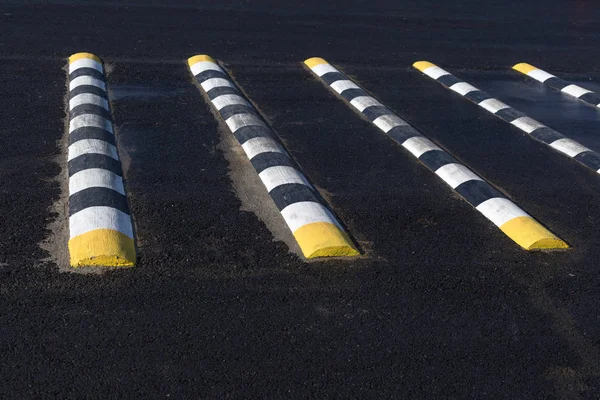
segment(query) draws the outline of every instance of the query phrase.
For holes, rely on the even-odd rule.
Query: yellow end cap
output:
[[[527,63],[520,63],[515,65],[511,68],[513,69],[520,72],[524,74],[527,74],[533,70],[539,69]]]
[[[293,233],[303,253],[306,258],[329,257],[354,256],[360,255],[345,232],[341,231],[338,227],[330,223],[324,222],[316,222],[302,226]]]
[[[436,65],[427,61],[418,61],[413,64],[413,67],[421,71],[423,71],[431,67],[435,67]]]
[[[321,64],[328,64],[328,62],[322,58],[317,57],[313,57],[306,60],[304,62],[308,67],[312,69],[314,67]]]
[[[70,263],[72,267],[95,266],[120,267],[129,267],[134,266],[136,259],[135,245],[133,239],[117,231],[108,229],[97,229],[70,239],[68,244],[70,255]]]
[[[197,55],[193,56],[188,59],[188,64],[190,67],[195,64],[199,62],[209,62],[216,63],[214,59],[211,57],[207,55]]]
[[[527,216],[522,216],[510,220],[500,227],[502,231],[519,245],[527,250],[562,249],[570,248],[567,244],[552,233],[532,218]]]
[[[101,62],[100,58],[93,54],[85,52],[80,52],[82,53],[77,53],[70,56],[69,59],[69,63],[72,63],[77,60],[85,58],[94,60],[100,63],[102,63]]]

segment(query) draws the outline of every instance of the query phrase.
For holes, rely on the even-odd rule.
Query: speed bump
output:
[[[276,135],[215,60],[207,55],[198,55],[187,59],[190,70],[245,152],[295,238],[306,258],[341,256],[356,256],[360,254],[339,222],[318,195],[316,190],[310,183],[277,139]]]
[[[420,61],[413,64],[414,67],[441,84],[464,97],[505,121],[515,126],[533,138],[551,147],[597,173],[600,173],[600,154],[550,128],[484,92],[435,65],[426,61]]]
[[[69,186],[69,223],[70,237],[68,245],[70,256],[70,263],[72,267],[92,266],[131,267],[137,262],[132,223],[125,192],[121,165],[117,151],[102,61],[96,56],[89,53],[78,53],[69,57],[69,117],[68,160]]]
[[[543,226],[499,191],[426,137],[337,69],[322,58],[315,57],[304,61],[307,67],[336,93],[386,134],[401,145],[461,196],[516,243],[527,250],[560,249],[568,248],[567,244]]]

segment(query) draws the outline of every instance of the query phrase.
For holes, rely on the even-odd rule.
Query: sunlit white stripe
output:
[[[273,166],[275,167],[270,167],[262,171],[259,176],[265,186],[269,192],[276,187],[285,184],[292,184],[290,183],[302,184],[312,188],[312,187],[302,173],[291,167],[287,166]]]
[[[469,181],[473,180],[484,181],[482,179],[462,164],[455,163],[451,163],[443,166],[434,172],[454,189],[463,183]]]
[[[484,201],[475,208],[479,211],[497,226],[500,227],[509,221],[515,218],[525,216],[529,216],[526,212],[521,209],[511,201],[505,198],[492,198]]]
[[[207,61],[201,61],[194,64],[190,67],[190,71],[191,70],[193,75],[195,76],[201,73],[202,72],[209,70],[213,70],[221,72],[223,72],[223,71],[218,65],[213,62]]]
[[[509,108],[510,107],[506,104],[496,99],[492,98],[490,98],[478,103],[478,105],[492,113],[496,114],[495,113],[503,109]]]
[[[228,80],[221,78],[211,78],[202,82],[201,85],[204,90],[208,92],[210,90],[217,87],[228,87],[235,88],[235,86]]]
[[[360,87],[358,86],[353,82],[349,80],[339,80],[334,82],[330,85],[336,92],[341,94],[344,91],[348,89],[360,89]]]
[[[449,72],[448,72],[437,66],[433,66],[421,71],[425,74],[436,80],[440,77],[445,75],[449,75]]]
[[[248,102],[240,96],[235,94],[224,94],[213,99],[212,102],[217,109],[220,110],[226,106],[239,104],[249,106],[251,105]]]
[[[339,224],[328,209],[319,203],[313,202],[298,202],[289,205],[282,210],[281,213],[284,219],[292,232],[294,232],[301,227],[308,224],[318,222],[325,222],[333,224],[341,229]]]
[[[527,75],[541,82],[545,82],[547,79],[555,77],[555,76],[544,71],[539,69],[534,69],[527,73]]]
[[[566,138],[562,138],[555,141],[550,144],[550,146],[563,153],[571,157],[574,157],[583,152],[587,151],[591,151],[590,149],[570,139]]]
[[[76,107],[83,104],[91,104],[96,105],[102,107],[107,110],[109,109],[108,101],[100,96],[95,94],[87,93],[83,93],[76,96],[69,100],[69,109],[72,110]]]
[[[71,119],[69,126],[69,133],[70,133],[79,128],[86,127],[96,127],[104,129],[114,134],[111,121],[108,120],[100,116],[93,114],[82,114]]]
[[[466,94],[472,91],[477,91],[478,89],[468,83],[464,82],[459,82],[449,87],[452,90],[464,96]]]
[[[88,58],[81,58],[69,64],[69,73],[71,73],[80,68],[91,68],[96,70],[100,72],[100,73],[104,73],[103,69],[102,64],[98,62],[95,60]]]
[[[524,116],[526,117],[521,117],[514,120],[510,123],[529,134],[535,130],[546,126],[542,124],[541,123],[529,117]]]
[[[382,106],[382,104],[372,97],[370,96],[358,96],[351,100],[350,103],[361,112],[368,107],[373,106]]]
[[[70,91],[74,89],[79,86],[85,85],[94,86],[106,91],[106,83],[101,80],[88,76],[78,76],[80,77],[75,78],[69,82],[69,89]]]
[[[87,188],[94,187],[103,187],[112,189],[123,195],[125,195],[124,187],[122,177],[108,170],[100,168],[92,168],[80,171],[73,175],[69,179],[69,194],[72,195]]]
[[[423,154],[431,150],[441,150],[440,148],[427,138],[420,136],[416,136],[408,139],[402,143],[402,146],[412,153],[415,157],[419,158]]]
[[[69,220],[70,234],[71,239],[82,234],[99,229],[110,229],[120,232],[133,239],[133,231],[131,221],[131,217],[127,214],[119,210],[112,207],[102,206],[94,206],[88,207],[70,216]]]
[[[278,153],[287,154],[279,144],[274,140],[270,138],[264,137],[258,137],[247,140],[242,146],[245,152],[250,160],[259,154],[267,152],[276,152]]]
[[[329,64],[320,64],[311,68],[314,73],[318,76],[320,77],[327,73],[332,72],[339,72],[339,71]]]
[[[406,126],[409,124],[403,120],[399,117],[393,114],[389,114],[387,115],[383,115],[375,119],[373,123],[386,133],[388,133],[392,129],[397,126]]]
[[[577,85],[572,84],[563,88],[561,91],[578,98],[583,95],[587,93],[592,93],[591,91],[583,88]]]
[[[116,147],[109,143],[102,140],[96,139],[83,139],[75,142],[68,147],[68,161],[69,161],[83,154],[89,153],[106,155],[118,160],[118,157]]]
[[[245,126],[266,126],[264,122],[254,114],[246,113],[241,114],[237,114],[232,116],[226,120],[226,123],[232,132],[233,133],[239,129]]]

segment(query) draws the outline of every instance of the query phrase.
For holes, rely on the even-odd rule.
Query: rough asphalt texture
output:
[[[439,6],[435,1],[306,2],[286,5],[267,0],[228,4],[149,1],[130,6],[127,2],[5,2],[0,7],[0,262],[0,398],[416,398],[597,399],[600,392],[600,293],[599,176],[546,147],[409,67],[421,58],[435,63],[599,152],[598,112],[508,70],[515,63],[524,61],[573,81],[600,83],[598,36],[600,13],[591,1],[548,1],[544,6],[507,1],[487,6],[476,0]],[[112,67],[108,79],[130,204],[135,219],[140,259],[137,268],[98,274],[63,273],[39,243],[67,241],[48,228],[57,215],[50,210],[60,197],[59,177],[64,156],[58,143],[64,134],[65,57],[79,51],[95,52]],[[305,262],[290,252],[253,212],[244,211],[230,178],[217,122],[190,76],[184,59],[203,52],[220,60],[276,130],[286,146],[367,254],[359,260]],[[326,58],[423,132],[510,196],[517,203],[573,246],[568,252],[525,253],[394,142],[336,98],[300,64],[311,55]]]

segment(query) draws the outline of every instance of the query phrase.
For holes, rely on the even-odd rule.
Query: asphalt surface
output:
[[[524,61],[595,90],[600,87],[600,70],[597,65],[600,12],[592,2],[549,1],[543,7],[516,2],[444,4],[431,1],[278,4],[271,1],[187,4],[52,1],[40,3],[12,2],[0,6],[0,251],[0,398],[422,398],[595,399],[600,397],[599,210],[600,177],[412,69],[413,61],[429,60],[598,152],[599,112],[508,69]],[[140,262],[134,269],[82,274],[70,272],[60,263],[67,241],[64,228],[64,161],[66,57],[78,51],[93,51],[107,63],[111,103],[137,238]],[[218,58],[279,135],[289,151],[344,224],[365,255],[359,259],[307,262],[289,250],[284,234],[263,217],[274,212],[268,201],[257,212],[235,175],[249,169],[195,84],[185,64],[186,58],[199,52]],[[565,252],[526,253],[403,149],[343,103],[300,64],[310,56],[323,56],[426,135],[482,176],[573,247]]]

